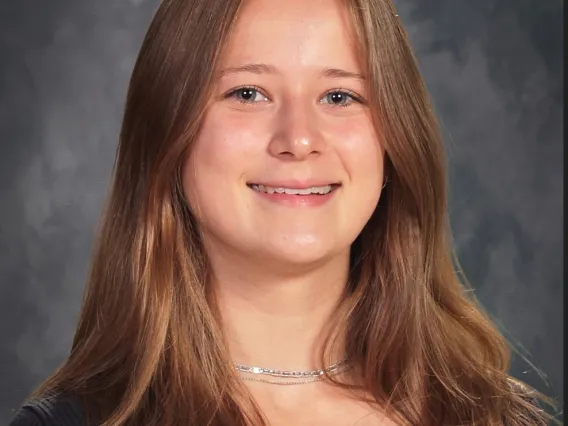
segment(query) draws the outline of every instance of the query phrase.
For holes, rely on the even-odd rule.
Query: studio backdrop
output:
[[[563,281],[562,230],[562,1],[556,0],[402,0],[395,3],[408,32],[442,124],[450,166],[450,215],[457,251],[465,273],[486,310],[541,374],[516,354],[513,359],[512,374],[561,401],[563,368],[562,317]],[[0,424],[6,424],[27,394],[60,364],[69,352],[85,282],[96,225],[109,184],[128,81],[143,36],[159,0],[1,0],[0,11]]]

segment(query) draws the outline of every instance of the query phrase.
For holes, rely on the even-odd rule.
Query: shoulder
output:
[[[83,412],[81,402],[76,398],[69,396],[58,395],[29,401],[24,404],[19,410],[9,425],[10,426],[84,426]]]

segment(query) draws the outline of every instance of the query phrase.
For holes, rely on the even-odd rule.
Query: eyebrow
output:
[[[365,81],[365,77],[363,74],[346,70],[334,68],[326,68],[320,73],[320,77],[335,78],[350,78]]]
[[[265,73],[272,74],[276,74],[277,70],[274,66],[263,64],[246,64],[241,66],[235,67],[231,67],[223,69],[220,73],[220,76],[224,76],[228,74],[234,73],[247,72],[257,74],[261,74]]]
[[[246,64],[241,66],[225,68],[220,72],[220,76],[222,77],[228,74],[246,72],[256,74],[277,74],[278,72],[277,68],[271,65],[263,64]],[[365,81],[365,77],[363,74],[336,68],[324,68],[319,74],[319,78],[350,78]]]

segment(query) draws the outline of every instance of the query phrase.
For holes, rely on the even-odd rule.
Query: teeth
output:
[[[330,193],[332,189],[332,185],[321,186],[313,187],[302,189],[286,188],[280,187],[271,187],[262,185],[258,185],[252,184],[251,188],[258,192],[262,192],[272,194],[277,193],[281,194],[300,195],[318,194],[323,195]]]

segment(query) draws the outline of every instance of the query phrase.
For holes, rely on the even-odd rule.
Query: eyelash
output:
[[[334,93],[339,93],[344,94],[348,96],[356,103],[360,104],[364,104],[363,98],[352,91],[348,89],[342,88],[335,89],[331,89],[324,94],[322,98]],[[233,89],[224,95],[224,98],[227,99],[235,96],[239,91],[244,90],[250,90],[261,93],[263,96],[267,97],[259,87],[254,85],[247,86],[245,85]],[[244,104],[251,104],[256,102],[251,102],[240,99],[237,98],[237,101]],[[336,107],[347,107],[351,105],[349,104],[344,105],[340,104],[330,104],[331,106]]]

